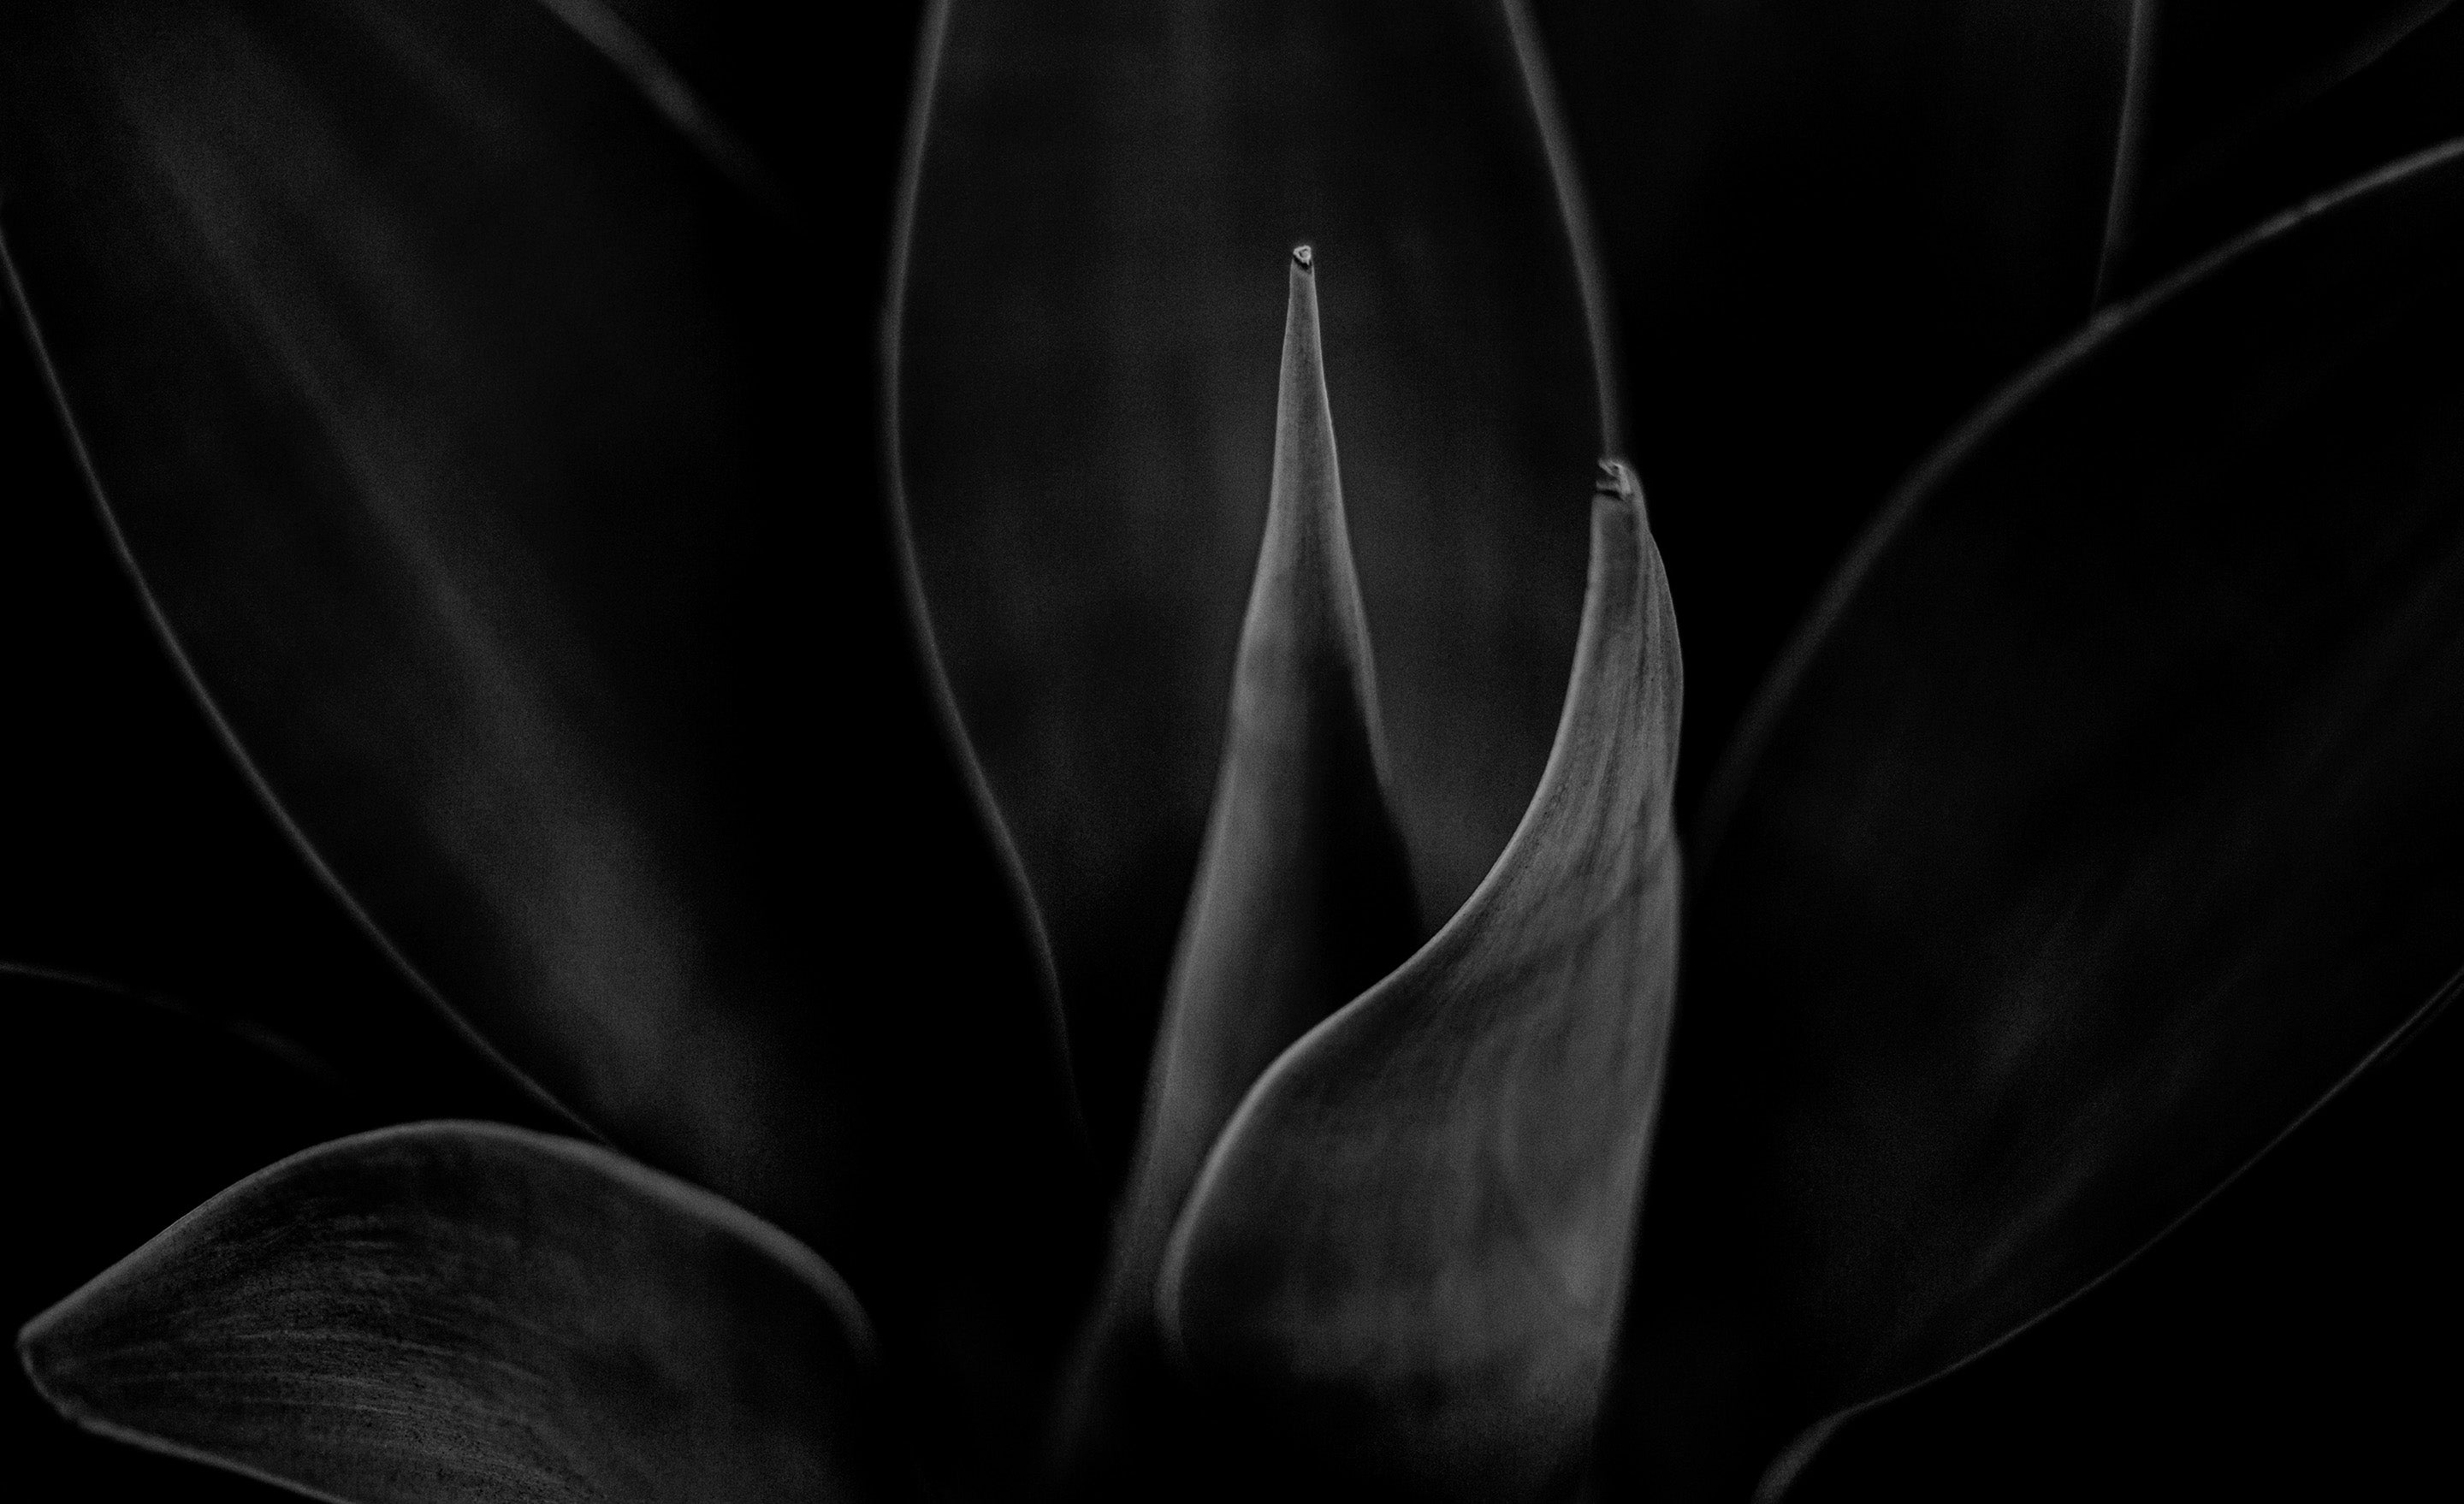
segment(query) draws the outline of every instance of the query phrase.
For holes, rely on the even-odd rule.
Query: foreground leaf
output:
[[[1679,866],[1668,808],[1683,690],[1675,621],[1632,475],[1617,464],[1614,488],[1595,499],[1589,600],[1558,740],[1524,824],[1474,897],[1404,966],[1298,1042],[1255,1088],[1222,1136],[1175,1232],[1157,1302],[1169,1339],[1187,1364],[1228,1402],[1379,1482],[1420,1496],[1489,1501],[1536,1497],[1581,1467],[1612,1349],[1673,1003]]]
[[[103,1433],[360,1504],[420,1500],[851,1500],[883,1497],[865,1387],[872,1340],[864,1315],[832,1272],[801,1244],[726,1203],[594,1146],[495,1125],[440,1123],[381,1130],[302,1152],[234,1185],[26,1327],[19,1347],[33,1381],[68,1416]]]
[[[936,645],[1050,931],[1093,1132],[1110,1163],[1126,1162],[1157,1014],[1222,755],[1225,708],[1269,487],[1280,255],[1306,240],[1345,291],[1327,310],[1328,377],[1342,405],[1345,497],[1365,606],[1383,641],[1378,685],[1397,812],[1426,915],[1451,913],[1503,848],[1545,762],[1579,617],[1583,519],[1547,501],[1583,484],[1602,445],[1595,353],[1573,250],[1521,57],[1502,9],[1484,0],[1221,5],[1089,0],[1036,7],[957,0],[949,6],[913,183],[913,216],[894,329],[901,480]]]
[[[815,314],[814,246],[739,192],[570,29],[535,6],[373,0],[324,8],[112,1],[10,11],[0,28],[8,241],[30,311],[120,537],[197,686],[308,847],[414,972],[576,1116],[643,1159],[714,1188],[815,1244],[862,1289],[937,1406],[975,1424],[1016,1427],[1091,1271],[1092,1227],[1038,961],[918,664],[873,465],[872,344]]]
[[[1155,1462],[1190,1466],[1166,1416],[1176,1400],[1155,1360],[1155,1289],[1166,1239],[1216,1136],[1261,1074],[1294,1040],[1406,959],[1419,936],[1407,860],[1388,809],[1370,640],[1353,574],[1324,370],[1311,252],[1298,247],[1291,267],[1268,515],[1237,664],[1224,763],[1150,1074],[1148,1112],[1115,1241],[1105,1308],[1095,1324],[1072,1426],[1080,1469],[1100,1464],[1085,1452],[1136,1450]]]
[[[7,1089],[0,1101],[11,1238],[0,1328],[12,1331],[215,1192],[269,1161],[371,1123],[364,1091],[346,1094],[320,1063],[279,1039],[96,981],[0,964],[0,1025],[6,1028]],[[63,1424],[33,1388],[11,1374],[0,1390],[0,1457],[6,1457],[11,1504],[60,1504],[98,1499],[174,1497],[208,1504],[278,1498],[275,1491],[240,1478],[215,1479],[183,1464],[111,1446]]]
[[[1635,1286],[1629,1395],[1608,1433],[1631,1496],[1674,1499],[1776,1493],[1839,1413],[1922,1381],[2005,1336],[2129,1256],[2234,1173],[2452,984],[2464,939],[2464,144],[2418,159],[2269,230],[2093,330],[2014,386],[1934,460],[1870,536],[1772,687],[1727,768],[1689,934],[1688,1000]]]

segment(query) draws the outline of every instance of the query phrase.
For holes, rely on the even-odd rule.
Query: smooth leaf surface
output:
[[[365,1091],[350,1092],[319,1061],[285,1040],[109,984],[67,975],[0,964],[0,1026],[7,1029],[7,1085],[0,1096],[11,1235],[2,1323],[11,1332],[213,1193],[277,1158],[372,1123]],[[0,1402],[0,1455],[7,1458],[10,1497],[21,1504],[61,1504],[97,1499],[174,1497],[205,1504],[257,1504],[285,1495],[250,1480],[204,1475],[192,1467],[104,1443],[65,1424],[12,1372]]]
[[[1220,765],[1239,633],[1267,502],[1283,254],[1306,241],[1343,294],[1326,306],[1327,377],[1342,414],[1345,495],[1365,608],[1383,644],[1378,681],[1396,804],[1426,916],[1451,913],[1503,848],[1545,762],[1580,614],[1583,519],[1550,500],[1584,484],[1601,447],[1599,376],[1574,252],[1508,12],[1486,2],[1209,5],[1094,0],[1032,8],[957,0],[947,6],[914,174],[903,293],[893,314],[902,487],[937,650],[1049,929],[1094,1138],[1112,1167],[1127,1161],[1154,1031]]]
[[[2447,147],[2285,221],[2099,326],[2018,382],[1928,466],[1862,545],[1727,767],[1689,935],[1687,1003],[1636,1278],[1627,1395],[1608,1431],[1619,1496],[1683,1499],[1776,1493],[1839,1412],[1928,1378],[2066,1298],[2182,1217],[2448,988],[2464,958],[2464,803],[2453,776],[2464,730],[2464,164],[2462,145]]]
[[[744,195],[593,49],[545,10],[517,5],[120,4],[11,12],[0,34],[10,123],[5,230],[28,304],[120,537],[196,683],[305,843],[414,972],[577,1115],[644,1160],[715,1188],[814,1243],[865,1292],[933,1409],[1015,1433],[1091,1271],[1093,1218],[1074,1182],[1074,1130],[1037,958],[919,662],[879,490],[869,339],[841,339],[840,286],[815,284],[816,246]],[[935,1460],[973,1467],[978,1449],[955,1436]]]
[[[1562,90],[1573,146],[1588,183],[1628,365],[1628,429],[1692,646],[1683,816],[1691,825],[1702,785],[1761,678],[1851,542],[1920,458],[2021,365],[2075,329],[2090,313],[2129,55],[2132,0],[1534,0],[1533,12]]]
[[[1306,1030],[1371,986],[1410,954],[1419,935],[1407,857],[1387,806],[1373,655],[1352,563],[1333,428],[1321,356],[1318,301],[1310,248],[1297,248],[1291,264],[1268,513],[1237,662],[1222,769],[1159,1032],[1137,1159],[1116,1228],[1105,1306],[1092,1329],[1070,1425],[1076,1468],[1121,1467],[1099,1454],[1141,1453],[1153,1464],[1191,1465],[1168,1416],[1179,1397],[1157,1362],[1154,1294],[1167,1237],[1216,1136],[1266,1068]]]
[[[1680,868],[1669,810],[1682,697],[1682,669],[1668,592],[1631,472],[1620,464],[1595,503],[1588,603],[1557,743],[1522,827],[1474,897],[1404,966],[1294,1045],[1253,1090],[1217,1145],[1174,1235],[1157,1301],[1169,1342],[1200,1380],[1283,1435],[1301,1435],[1378,1485],[1419,1497],[1495,1501],[1540,1496],[1582,1468],[1615,1338],[1674,999]]]
[[[831,1270],[801,1244],[723,1201],[596,1146],[497,1125],[434,1122],[383,1130],[313,1148],[234,1184],[24,1329],[19,1351],[44,1395],[87,1427],[355,1504],[434,1500],[837,1501],[887,1498],[868,1391],[872,1338],[863,1313]]]

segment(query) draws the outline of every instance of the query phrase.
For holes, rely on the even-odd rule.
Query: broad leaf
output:
[[[19,1349],[38,1387],[70,1417],[100,1432],[357,1504],[458,1499],[541,1501],[848,1501],[891,1496],[868,1384],[872,1338],[863,1313],[832,1271],[800,1243],[727,1203],[595,1146],[496,1125],[434,1123],[382,1130],[305,1151],[231,1186],[25,1328]]]
[[[1296,1038],[1376,982],[1409,955],[1420,935],[1404,848],[1388,810],[1372,649],[1353,573],[1321,348],[1312,251],[1299,247],[1291,264],[1268,515],[1237,663],[1222,771],[1159,1030],[1138,1153],[1117,1227],[1104,1307],[1091,1330],[1068,1425],[1075,1469],[1125,1466],[1106,1452],[1198,1471],[1172,1416],[1181,1399],[1157,1364],[1154,1297],[1166,1238],[1218,1134],[1257,1079]]]
[[[7,1029],[7,1091],[0,1095],[11,1240],[1,1328],[12,1331],[219,1189],[274,1160],[369,1123],[363,1091],[349,1093],[319,1062],[285,1041],[108,984],[0,964],[0,1019]],[[63,1424],[30,1385],[11,1373],[0,1400],[0,1456],[7,1457],[10,1497],[20,1504],[58,1504],[100,1498],[179,1497],[212,1504],[278,1497],[264,1485],[202,1476],[194,1468],[108,1445]]]
[[[2132,0],[1533,0],[1532,9],[1563,89],[1574,152],[1589,185],[1628,361],[1632,442],[1691,644],[1685,816],[1757,683],[1850,542],[1925,451],[2011,373],[2090,313],[2128,56]]]
[[[1687,1005],[1635,1286],[1629,1396],[1609,1431],[1630,1496],[1675,1499],[1776,1493],[1837,1416],[1958,1363],[2099,1277],[2213,1191],[2449,986],[2464,956],[2464,144],[2409,162],[2268,229],[2092,330],[2017,383],[1937,456],[1870,535],[1770,690],[1723,779],[1689,936]]]
[[[1173,1236],[1157,1303],[1171,1346],[1238,1413],[1256,1413],[1268,1438],[1301,1436],[1366,1479],[1422,1497],[1490,1501],[1538,1497],[1581,1469],[1612,1352],[1674,998],[1679,866],[1669,809],[1682,692],[1676,625],[1631,472],[1616,464],[1593,508],[1593,558],[1585,619],[1555,749],[1521,829],[1473,898],[1402,968],[1300,1040],[1252,1091],[1214,1151]]]
[[[974,1424],[1023,1427],[1023,1399],[1057,1354],[1092,1251],[1060,1061],[1034,950],[911,640],[905,592],[877,482],[872,343],[816,312],[818,245],[739,192],[588,43],[537,7],[376,0],[321,8],[118,1],[11,11],[0,32],[8,128],[4,224],[24,297],[120,537],[194,680],[304,841],[413,971],[558,1099],[632,1153],[721,1192],[813,1242],[857,1284],[930,1386],[928,1403]],[[956,1440],[935,1460],[971,1466]]]
[[[1580,612],[1582,518],[1550,500],[1582,485],[1602,447],[1595,357],[1574,254],[1525,66],[1503,9],[1470,0],[1223,5],[1095,0],[1034,7],[959,0],[948,7],[916,161],[903,294],[893,313],[902,486],[936,645],[1051,935],[1095,1139],[1112,1163],[1126,1160],[1155,1025],[1220,765],[1238,640],[1267,499],[1283,254],[1308,241],[1344,295],[1327,305],[1328,382],[1342,411],[1345,496],[1364,603],[1383,643],[1378,682],[1397,813],[1427,916],[1451,913],[1503,848],[1543,765]]]

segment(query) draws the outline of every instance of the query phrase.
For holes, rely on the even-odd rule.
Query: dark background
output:
[[[288,1150],[378,1121],[460,1115],[546,1124],[395,971],[294,852],[187,696],[112,552],[13,319],[0,346],[0,962],[105,980],[115,992],[5,972],[14,1250],[6,1315],[13,1327],[221,1185]],[[2448,1205],[2459,1182],[2458,1021],[2448,1017],[2363,1078],[2155,1249],[2043,1322],[1953,1375],[1850,1423],[1798,1485],[1804,1499],[2414,1497],[2454,1490],[2455,1271],[2464,1261]],[[736,82],[811,101],[809,159],[832,182],[847,319],[827,358],[851,445],[871,443],[870,339],[912,52],[913,8],[895,8],[796,58],[738,59]],[[1863,454],[1855,486],[1815,486],[1812,461],[1754,493],[1750,529],[1794,539],[1787,567],[1725,631],[1688,625],[1688,679],[1712,690],[1686,751],[1696,774],[1821,578],[1922,445],[1903,439],[1899,451]],[[80,1437],[14,1385],[1,1446],[16,1497],[264,1497],[272,1493]],[[2275,180],[2248,166],[2165,233],[2194,247],[2271,194],[2325,186],[2439,122],[2347,101],[2342,119],[2282,149],[2295,164]],[[1738,523],[1707,519],[1715,487],[1679,470],[1653,495],[1677,600],[1721,598],[1733,582]],[[1862,342],[1855,391],[1925,390],[1947,419],[1980,402],[2001,373],[1987,357],[1948,387],[1923,343]],[[1652,383],[1629,385],[1638,465],[1654,485]],[[250,1029],[294,1042],[271,1055]]]

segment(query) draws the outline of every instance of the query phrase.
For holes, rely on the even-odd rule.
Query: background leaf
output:
[[[2464,574],[2464,369],[2454,359],[2464,320],[2464,144],[2423,157],[2268,233],[2097,329],[2031,373],[1933,461],[1859,550],[1723,774],[1725,824],[1705,857],[1669,1110],[1636,1278],[1629,1390],[1612,1468],[1656,1498],[1739,1494],[1793,1436],[1800,1461],[1830,1415],[1920,1381],[1992,1342],[2114,1266],[2212,1191],[2451,984],[2464,898],[2452,765],[2464,745],[2464,640],[2452,608]]]
[[[856,1500],[891,1497],[867,1388],[872,1336],[836,1273],[799,1244],[716,1198],[591,1145],[495,1125],[442,1123],[390,1128],[310,1149],[234,1185],[28,1326],[19,1348],[39,1387],[71,1417],[102,1432],[359,1504],[422,1500]]]
[[[2140,106],[2131,120],[2107,242],[2103,293],[2108,299],[2132,293],[2270,215],[2386,163],[2464,132],[2464,15],[2444,0],[2380,0],[2253,7],[2204,0],[2146,0],[2150,26]]]
[[[115,522],[190,673],[311,848],[413,971],[568,1106],[621,1144],[809,1236],[867,1294],[925,1404],[988,1428],[935,1448],[935,1462],[962,1471],[1025,1443],[1028,1395],[1056,1358],[1091,1266],[1095,1220],[1078,1186],[1069,1106],[1035,950],[917,658],[878,480],[873,342],[847,334],[843,286],[814,280],[815,241],[737,189],[593,50],[544,10],[493,5],[122,4],[13,11],[0,34],[9,118],[5,224],[16,273]]]
[[[2129,53],[2131,0],[2049,5],[2033,0],[1535,0],[1532,10],[1562,92],[1617,304],[1632,443],[1689,638],[1687,747],[1680,813],[1690,822],[1701,786],[1764,673],[1858,531],[1938,438],[2024,362],[2080,324],[2091,309]]]
[[[220,1017],[251,1020],[298,1040],[349,1075],[371,1121],[451,1114],[553,1126],[562,1115],[518,1088],[405,977],[302,857],[212,729],[147,620],[141,593],[122,564],[60,424],[45,377],[12,308],[0,345],[0,461],[8,475],[0,518],[0,702],[9,706],[0,767],[0,958],[180,998]],[[163,1218],[263,1161],[233,1165]],[[123,1104],[129,1134],[141,1131],[143,1098]],[[94,1248],[91,1272],[126,1248]]]
[[[1382,644],[1379,686],[1396,805],[1427,917],[1443,917],[1470,892],[1511,832],[1544,763],[1578,619],[1584,520],[1568,504],[1601,451],[1600,385],[1573,249],[1507,11],[1486,3],[1225,6],[1088,0],[1030,10],[960,0],[949,6],[915,169],[913,223],[895,324],[902,484],[938,652],[1050,931],[1093,1134],[1110,1169],[1126,1165],[1154,1028],[1218,769],[1238,633],[1267,499],[1283,254],[1306,240],[1345,292],[1326,307],[1327,383],[1342,417],[1345,493],[1365,610]]]

